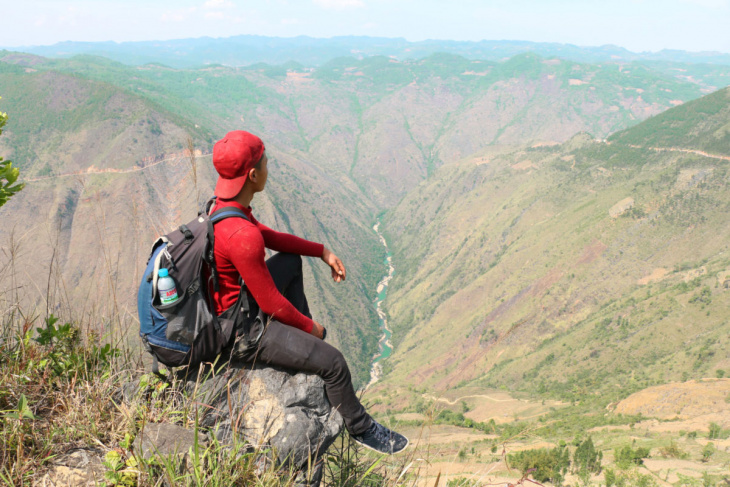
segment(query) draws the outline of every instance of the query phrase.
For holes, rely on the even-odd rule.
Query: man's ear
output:
[[[256,182],[257,178],[257,173],[256,168],[251,168],[249,171],[247,180],[251,180],[254,182]]]

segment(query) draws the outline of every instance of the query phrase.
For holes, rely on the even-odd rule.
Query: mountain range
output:
[[[0,106],[12,117],[0,142],[0,152],[20,167],[28,187],[1,210],[5,256],[2,286],[47,310],[80,315],[101,312],[103,331],[134,318],[134,291],[152,239],[191,218],[211,192],[215,179],[209,155],[213,143],[230,129],[246,128],[264,137],[272,175],[264,197],[253,202],[256,216],[272,227],[323,242],[346,261],[349,279],[344,285],[333,286],[322,264],[309,260],[305,268],[314,313],[330,329],[333,342],[344,350],[359,385],[366,383],[378,336],[373,300],[377,282],[385,273],[384,250],[372,228],[379,215],[394,253],[395,277],[386,303],[395,332],[396,354],[386,362],[386,386],[389,380],[440,388],[468,384],[553,385],[565,363],[549,345],[600,319],[624,320],[625,311],[598,313],[599,303],[627,298],[632,283],[662,267],[670,277],[663,283],[675,283],[674,265],[692,270],[715,250],[694,258],[677,252],[646,265],[618,243],[668,198],[679,198],[655,233],[630,245],[634,250],[687,231],[685,227],[663,223],[687,210],[683,205],[695,193],[667,193],[680,179],[722,182],[722,165],[691,166],[708,157],[693,153],[660,151],[667,139],[657,135],[685,120],[680,147],[722,154],[727,130],[712,124],[727,112],[708,113],[709,107],[723,106],[725,89],[701,99],[723,81],[730,67],[694,67],[694,78],[668,64],[592,64],[523,53],[504,61],[476,60],[450,54],[435,54],[422,59],[398,60],[382,56],[330,59],[315,68],[297,64],[179,69],[157,64],[131,66],[97,56],[51,59],[27,53],[1,52],[0,57]],[[613,284],[613,268],[602,258],[600,269],[589,266],[568,281],[567,272],[584,254],[610,255],[623,276]],[[529,380],[516,380],[514,373],[533,374],[526,364],[552,354],[555,365]],[[531,358],[507,368],[499,345],[516,344],[509,352]],[[627,216],[603,218],[612,207],[630,197],[634,202]],[[679,240],[688,252],[698,233]],[[474,365],[469,375],[458,372],[467,364]],[[653,185],[652,194],[632,191]],[[616,355],[599,351],[608,363]],[[702,366],[715,366],[718,355]]]
[[[204,37],[162,41],[117,42],[63,42],[48,46],[3,47],[10,49],[50,57],[69,57],[81,54],[101,56],[127,64],[161,63],[178,68],[199,67],[208,64],[221,64],[233,66],[243,66],[258,63],[279,64],[294,61],[310,66],[319,66],[336,57],[353,57],[364,58],[378,55],[392,57],[402,60],[412,60],[430,56],[435,53],[449,53],[475,60],[502,61],[523,53],[533,53],[546,58],[557,57],[578,62],[595,63],[608,62],[657,61],[676,63],[730,65],[730,54],[717,52],[693,52],[674,50],[636,53],[615,45],[593,46],[578,46],[570,44],[500,40],[465,41],[431,40],[412,42],[402,38],[390,38],[359,36],[343,36],[328,38],[316,38],[301,36],[288,38],[247,35],[222,38]]]

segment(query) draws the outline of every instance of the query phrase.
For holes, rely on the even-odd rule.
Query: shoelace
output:
[[[377,423],[376,422],[375,427],[374,435],[379,442],[386,443],[390,443],[391,437],[390,432],[383,426]]]

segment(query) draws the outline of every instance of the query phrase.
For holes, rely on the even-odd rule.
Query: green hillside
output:
[[[265,198],[255,206],[259,217],[276,228],[323,242],[344,258],[351,277],[344,285],[332,286],[323,268],[315,263],[307,269],[314,312],[332,331],[332,340],[343,348],[361,384],[367,379],[378,332],[371,300],[383,269],[383,250],[371,228],[378,213],[398,203],[407,193],[443,165],[493,146],[556,144],[583,130],[601,137],[701,94],[700,86],[641,66],[593,65],[523,54],[500,63],[470,60],[440,53],[421,60],[399,61],[383,57],[337,59],[315,70],[292,62],[279,66],[258,65],[242,69],[213,65],[198,69],[175,69],[158,64],[131,67],[93,55],[54,60],[18,53],[0,53],[0,94],[3,108],[11,117],[0,147],[4,156],[14,160],[30,183],[23,195],[2,211],[8,240],[15,225],[31,228],[24,241],[36,240],[41,260],[21,251],[23,267],[33,284],[28,289],[48,289],[49,264],[62,280],[57,289],[70,289],[64,298],[69,309],[97,294],[89,288],[100,277],[127,315],[133,315],[134,276],[126,270],[140,267],[153,234],[167,231],[195,213],[196,202],[210,194],[215,178],[207,155],[198,158],[200,173],[193,172],[183,152],[191,135],[196,149],[209,154],[212,142],[229,130],[242,127],[262,135],[271,157],[272,179]],[[136,228],[133,240],[120,233],[120,220]]]
[[[142,98],[213,135],[241,125],[264,135],[283,152],[297,153],[342,177],[356,181],[364,195],[381,209],[396,204],[404,194],[439,167],[493,145],[562,142],[581,130],[601,138],[702,94],[701,86],[638,64],[590,64],[543,58],[526,52],[500,63],[467,59],[456,55],[436,54],[420,60],[399,61],[380,56],[361,59],[337,58],[316,69],[290,63],[279,66],[256,65],[241,69],[214,65],[198,69],[174,69],[158,64],[131,67],[102,58],[85,55],[52,61],[21,54],[5,54],[3,58],[18,69],[58,72],[110,84]],[[202,147],[209,147],[213,136]]]
[[[434,177],[414,190],[384,218],[385,233],[393,249],[396,272],[386,300],[396,349],[386,366],[385,385],[403,384],[432,392],[464,387],[499,388],[568,400],[595,398],[604,405],[650,385],[730,373],[730,289],[729,161],[697,154],[628,147],[622,141],[640,142],[657,120],[679,120],[685,129],[678,137],[692,149],[705,146],[694,141],[710,140],[717,127],[709,118],[701,131],[682,118],[696,107],[714,106],[716,114],[728,113],[730,101],[725,90],[674,109],[611,138],[610,145],[580,134],[561,146],[479,154],[440,169]],[[664,140],[660,129],[652,140]]]
[[[3,110],[11,114],[7,135],[1,142],[16,161],[26,178],[39,177],[85,170],[89,167],[123,169],[142,164],[141,157],[181,152],[186,139],[189,134],[197,145],[209,139],[211,135],[190,121],[169,112],[153,101],[128,93],[108,83],[91,81],[78,76],[50,70],[40,70],[0,62],[0,92],[3,99]]]
[[[726,88],[653,117],[633,129],[619,132],[611,136],[609,140],[616,143],[666,148],[679,147],[705,151],[710,153],[727,155],[730,151],[730,89]]]

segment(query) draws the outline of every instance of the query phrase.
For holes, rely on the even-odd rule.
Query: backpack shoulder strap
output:
[[[234,207],[225,207],[216,210],[210,214],[209,218],[212,224],[215,224],[225,219],[232,217],[240,217],[250,221],[248,217],[245,212],[238,208]]]
[[[214,289],[217,293],[219,290],[218,275],[214,260],[214,243],[215,239],[214,232],[214,225],[228,218],[243,218],[250,222],[250,220],[246,214],[241,209],[234,207],[223,207],[225,208],[220,208],[211,213],[208,218],[208,227],[207,231],[208,241],[208,249],[209,255],[206,256],[206,260],[208,261],[211,271],[210,277],[213,282]]]

